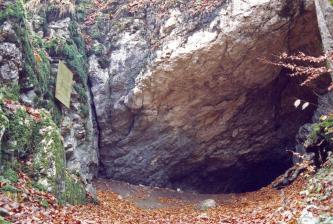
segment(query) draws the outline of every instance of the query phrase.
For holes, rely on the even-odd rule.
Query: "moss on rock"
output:
[[[312,125],[312,131],[310,136],[310,140],[314,142],[315,142],[319,139],[317,138],[326,138],[324,139],[330,142],[332,141],[333,133],[333,115],[328,115],[330,116],[322,116],[319,122]]]
[[[25,13],[24,10],[23,4],[21,0],[15,0],[13,1],[8,3],[5,8],[0,10],[0,23],[8,19],[15,19],[20,20],[25,16],[24,13]]]
[[[87,64],[88,64],[84,48],[84,43],[79,33],[72,31],[76,29],[71,27],[71,40],[65,40],[58,38],[54,38],[47,43],[46,46],[47,51],[53,56],[63,58],[68,66],[74,74],[74,78],[75,82],[73,87],[78,94],[79,98],[79,102],[83,104],[83,105],[87,105],[88,103],[87,88],[88,90],[88,77],[87,75],[88,71]],[[81,114],[84,118],[88,116],[87,109],[81,106]],[[74,24],[70,26],[75,26]]]
[[[5,99],[17,101],[19,100],[19,94],[20,86],[16,83],[10,83],[12,84],[4,85],[0,86],[0,103]]]
[[[1,147],[2,138],[3,136],[5,131],[8,126],[9,121],[7,117],[6,117],[4,113],[1,109],[0,107],[0,162],[2,157],[1,154],[2,156],[1,150],[2,152]]]
[[[24,166],[25,171],[36,181],[33,185],[52,192],[56,195],[60,202],[76,204],[85,202],[86,196],[84,185],[81,180],[67,171],[63,141],[58,125],[60,124],[62,114],[61,109],[55,99],[55,76],[52,71],[49,55],[63,59],[75,75],[75,82],[74,87],[79,99],[82,117],[88,117],[89,111],[86,106],[88,101],[87,92],[87,59],[85,53],[85,45],[74,18],[69,27],[70,39],[59,39],[45,40],[34,33],[28,24],[27,13],[24,6],[27,2],[23,0],[10,1],[6,0],[5,9],[0,11],[0,22],[10,21],[18,38],[17,43],[23,53],[23,68],[20,73],[19,84],[7,85],[1,85],[0,92],[0,175],[10,169],[14,171],[22,170],[22,165],[16,161],[25,160],[32,158],[33,163],[32,167]],[[41,111],[41,121],[35,121],[25,109],[10,110],[3,105],[3,100],[19,101],[21,95],[28,93],[34,90],[34,96],[31,101],[35,108],[46,108],[49,112]],[[48,8],[42,16],[46,24],[52,10]]]
[[[52,119],[51,115],[45,110],[40,110],[41,120],[37,121],[31,118],[29,114],[24,109],[17,109],[16,112],[0,110],[0,125],[5,129],[3,141],[4,146],[0,153],[8,157],[7,160],[17,160],[28,154],[33,156],[33,164],[29,173],[36,181],[34,185],[54,193],[61,203],[79,204],[86,202],[86,193],[83,182],[79,179],[69,174],[66,168],[65,153],[61,135],[59,129]],[[19,166],[6,165],[2,170],[0,174],[6,179],[13,183],[19,179],[14,169],[19,169]]]
[[[66,170],[65,153],[60,132],[58,128],[46,111],[42,112],[42,121],[38,123],[38,127],[34,141],[35,149],[33,167],[34,172],[38,179],[38,183],[50,191],[52,191],[62,203],[67,202],[71,204],[85,203],[86,192],[81,181],[69,175]]]
[[[47,51],[46,50],[45,40],[40,37],[30,30],[30,27],[27,22],[27,18],[28,14],[25,9],[23,0],[16,0],[11,2],[7,2],[4,10],[0,12],[0,21],[10,21],[15,31],[18,43],[23,55],[23,68],[20,74],[20,83],[7,86],[1,85],[0,90],[0,99],[11,99],[17,101],[19,101],[20,91],[23,93],[27,91],[34,90],[37,96],[33,100],[35,106],[40,108],[41,107],[48,109],[51,113],[54,120],[58,125],[60,122],[61,112],[59,106],[55,103],[56,101],[54,96],[55,82],[55,77],[52,76],[51,67]]]
[[[11,154],[11,156],[14,156],[19,159],[27,155],[31,150],[30,143],[32,136],[35,123],[31,117],[27,113],[27,112],[22,109],[18,109],[15,113],[8,113],[7,117],[8,117],[9,121],[8,126],[5,132],[4,137],[5,140],[4,149],[7,154]]]
[[[72,204],[81,204],[86,202],[87,201],[86,194],[87,194],[86,191],[81,182],[76,176],[72,175],[67,172],[65,172],[65,191],[61,194],[60,199],[61,202],[68,202]]]
[[[16,171],[15,171],[11,168],[9,168],[5,170],[2,175],[4,179],[6,179],[11,182],[14,183],[18,182],[19,178],[19,177]]]

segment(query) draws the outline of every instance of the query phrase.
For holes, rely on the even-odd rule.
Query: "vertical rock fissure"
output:
[[[97,147],[96,151],[97,151],[98,166],[100,166],[101,162],[100,161],[100,155],[99,151],[100,147],[100,135],[101,131],[99,123],[96,112],[96,108],[92,91],[91,86],[91,81],[89,76],[88,75],[87,84],[88,88],[88,92],[90,96],[89,98],[90,100],[90,106],[91,114],[93,122],[94,128],[96,130],[97,134],[93,136],[98,139],[94,139],[97,143]],[[95,168],[97,172],[95,178],[97,178],[99,174],[100,167],[96,167],[98,168]]]

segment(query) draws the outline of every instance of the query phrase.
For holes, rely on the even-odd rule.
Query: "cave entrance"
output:
[[[268,185],[293,165],[293,160],[291,151],[294,151],[296,144],[296,136],[300,127],[304,124],[310,122],[317,105],[317,95],[314,90],[307,87],[299,87],[299,80],[292,79],[287,75],[287,71],[282,70],[281,73],[272,83],[265,87],[254,91],[247,96],[247,102],[244,106],[243,110],[237,116],[237,120],[232,121],[235,126],[254,125],[253,128],[256,129],[255,122],[261,122],[258,116],[265,118],[271,118],[270,123],[259,130],[251,130],[251,126],[247,131],[252,133],[242,135],[246,140],[240,140],[241,144],[236,145],[233,151],[242,150],[242,147],[251,147],[255,148],[255,144],[259,145],[258,149],[253,150],[249,153],[239,154],[236,161],[233,165],[226,167],[224,159],[208,158],[203,162],[192,166],[185,163],[176,167],[170,175],[170,186],[201,193],[237,193],[254,191],[259,189]],[[295,108],[294,103],[298,98],[305,102],[310,102],[310,106],[303,110],[300,108]],[[322,87],[327,86],[327,80],[322,80]],[[268,140],[260,139],[263,135]]]
[[[292,166],[292,152],[296,145],[296,136],[300,127],[311,120],[317,104],[317,94],[314,90],[307,87],[300,87],[298,80],[293,80],[287,74],[283,70],[279,76],[266,86],[247,92],[246,99],[228,123],[229,130],[225,131],[208,142],[191,144],[183,143],[186,147],[182,148],[184,133],[166,138],[161,141],[157,138],[156,145],[148,150],[143,145],[140,149],[135,145],[131,159],[127,155],[105,165],[101,160],[100,174],[107,178],[128,182],[134,184],[139,184],[170,188],[208,194],[231,193],[237,193],[254,191],[266,186]],[[294,103],[298,99],[311,104],[305,109],[295,108]],[[203,156],[202,154],[196,155],[196,152],[202,153],[206,147],[210,147],[210,151]],[[163,156],[156,167],[152,165],[152,161]],[[152,137],[151,133],[145,132],[139,137]],[[237,136],[233,133],[235,129],[240,130]],[[174,155],[168,156],[171,149]],[[189,140],[197,139],[186,136]],[[174,138],[181,139],[176,142]],[[165,134],[170,130],[165,129]],[[186,150],[192,150],[188,154]]]
[[[263,160],[259,162],[251,163],[244,161],[234,166],[227,169],[217,169],[212,171],[208,171],[211,169],[209,164],[217,163],[217,161],[207,161],[206,163],[184,176],[177,176],[177,175],[170,179],[170,186],[173,188],[179,188],[186,191],[192,191],[204,194],[234,193],[239,193],[255,191],[268,185],[293,165],[291,154],[286,153],[284,156],[278,155],[267,155],[267,159]]]

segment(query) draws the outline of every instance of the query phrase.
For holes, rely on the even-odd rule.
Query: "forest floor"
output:
[[[190,223],[278,223],[274,221],[292,221],[289,213],[284,217],[283,212],[293,204],[297,206],[296,202],[301,200],[299,192],[304,184],[304,178],[303,178],[283,190],[277,190],[273,189],[269,186],[255,192],[239,194],[221,195],[196,195],[188,193],[176,192],[171,191],[167,195],[166,190],[160,189],[148,189],[144,187],[137,188],[125,197],[121,194],[116,193],[111,186],[115,184],[107,184],[102,180],[97,184],[99,203],[98,205],[87,205],[76,208],[75,216],[80,220],[91,221],[87,223]],[[217,207],[203,211],[198,208],[198,204],[204,199],[214,199],[217,203]],[[123,189],[127,189],[125,185]]]
[[[291,185],[281,190],[273,189],[270,185],[257,191],[239,194],[205,195],[165,189],[131,185],[126,183],[100,179],[95,181],[95,185],[97,190],[98,202],[77,206],[59,207],[52,195],[28,188],[25,184],[29,181],[24,174],[20,174],[20,180],[15,187],[26,193],[15,198],[0,191],[0,223],[67,223],[106,224],[113,224],[178,223],[182,224],[191,223],[251,224],[262,223],[290,224],[301,223],[314,223],[333,224],[333,219],[333,157],[316,174],[304,173]],[[215,199],[217,207],[201,211],[198,206],[205,199]],[[5,219],[1,218],[3,214],[3,207],[8,213]],[[17,202],[19,198],[24,198]]]
[[[271,185],[254,192],[234,194],[206,195],[182,192],[164,189],[144,187],[145,186],[134,186],[124,183],[106,180],[97,180],[96,185],[99,202],[97,205],[88,204],[83,206],[73,207],[73,215],[79,220],[83,220],[87,223],[120,223],[141,223],[218,223],[225,224],[286,223],[290,224],[299,223],[318,223],[333,224],[333,159],[331,159],[315,174],[307,172],[302,174],[294,183],[283,189],[279,190],[273,189]],[[198,206],[204,199],[214,199],[217,203],[217,207],[202,211]]]

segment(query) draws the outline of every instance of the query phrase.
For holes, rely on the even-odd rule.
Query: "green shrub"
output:
[[[5,9],[0,11],[0,24],[4,21],[8,19],[15,19],[20,20],[24,18],[24,14],[25,14],[22,2],[19,0],[15,0],[17,1],[13,1],[13,3],[9,3],[6,7]]]
[[[0,191],[14,193],[18,193],[22,191],[20,190],[15,187],[11,185],[6,185],[2,187],[1,186]]]
[[[8,184],[12,183],[11,182],[11,181],[7,179],[3,176],[0,176],[0,182]]]
[[[12,83],[8,85],[4,85],[0,87],[0,101],[1,103],[4,99],[17,101],[19,100],[19,96],[20,86],[16,83]]]
[[[47,190],[44,185],[41,184],[37,182],[33,182],[32,185],[32,187],[40,191],[44,192],[48,191]]]
[[[333,115],[329,115],[331,116],[324,116],[322,117],[320,122],[317,123],[312,126],[312,130],[310,135],[310,139],[314,142],[316,142],[319,137],[323,137],[328,141],[332,141],[331,139],[333,136]],[[323,119],[324,118],[326,119]]]
[[[47,200],[43,199],[42,198],[39,202],[39,204],[45,208],[48,208],[49,206],[49,204]]]
[[[3,219],[5,218],[0,215],[0,224],[11,224],[11,222],[5,221],[7,220]]]
[[[6,168],[2,174],[3,177],[13,183],[17,183],[19,179],[19,177],[17,173],[12,168],[8,168],[7,170]]]

